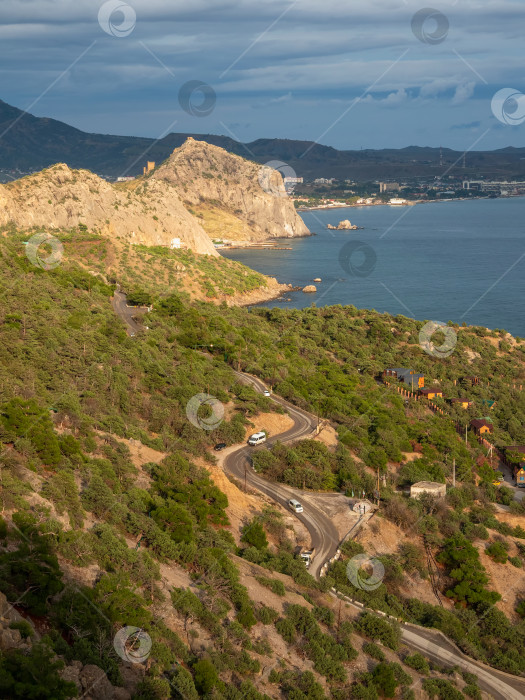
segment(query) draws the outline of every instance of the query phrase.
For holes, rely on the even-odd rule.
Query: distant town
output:
[[[340,180],[336,178],[317,178],[309,182],[301,177],[284,177],[285,187],[298,209],[323,208],[334,208],[347,206],[390,205],[409,205],[429,201],[458,200],[483,197],[490,198],[521,196],[525,195],[525,181],[498,181],[479,179],[459,179],[453,175],[446,177],[422,178],[400,181],[388,181],[358,182],[351,180]]]

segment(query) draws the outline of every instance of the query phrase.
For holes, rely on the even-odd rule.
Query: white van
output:
[[[302,513],[303,511],[303,507],[300,502],[299,502],[295,499],[289,499],[288,504],[289,508],[296,513]]]
[[[249,439],[248,442],[249,445],[254,446],[265,442],[267,438],[265,433],[263,432],[257,432],[259,433],[252,434]]]

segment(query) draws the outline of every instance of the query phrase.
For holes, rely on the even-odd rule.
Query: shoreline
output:
[[[465,197],[449,199],[444,199],[428,200],[424,199],[420,200],[409,200],[404,204],[392,204],[388,202],[361,204],[322,205],[310,207],[298,207],[296,211],[303,213],[311,211],[327,211],[340,209],[353,208],[359,209],[367,207],[388,206],[396,208],[401,208],[415,206],[422,204],[449,203],[456,202],[487,200],[500,199],[513,199],[525,196],[525,195],[512,195],[514,196],[492,198],[488,197]]]

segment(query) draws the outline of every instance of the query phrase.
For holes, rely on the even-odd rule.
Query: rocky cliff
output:
[[[210,235],[229,240],[258,241],[274,237],[293,237],[309,235],[309,231],[296,211],[292,201],[286,194],[282,177],[278,171],[245,159],[205,142],[188,138],[151,176],[149,180],[167,182],[175,186],[185,204],[193,209]]]
[[[279,196],[279,191],[283,190],[282,177],[274,170],[270,176],[277,195],[265,193],[258,179],[259,166],[209,144],[189,140],[155,171],[131,182],[111,184],[88,171],[70,169],[67,165],[58,164],[41,172],[0,187],[0,225],[14,224],[19,228],[71,229],[83,223],[89,229],[119,240],[151,246],[169,246],[173,238],[179,238],[186,247],[199,254],[218,255],[205,228],[205,217],[215,211],[215,221],[223,220],[219,233],[221,238],[260,240],[269,237],[307,235],[308,231],[288,198]]]

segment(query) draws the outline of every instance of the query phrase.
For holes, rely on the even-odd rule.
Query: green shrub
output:
[[[417,671],[425,675],[428,675],[430,668],[427,659],[418,652],[412,655],[408,655],[403,659],[403,663]]]
[[[385,661],[385,655],[381,649],[378,645],[372,642],[366,642],[362,648],[364,653],[375,659],[379,661]]]

